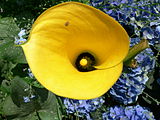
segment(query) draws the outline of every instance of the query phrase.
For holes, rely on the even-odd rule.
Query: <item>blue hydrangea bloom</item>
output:
[[[113,86],[110,90],[110,93],[114,99],[121,103],[126,104],[130,104],[136,101],[138,97],[143,91],[145,89],[145,85],[149,78],[148,75],[149,71],[150,72],[154,69],[155,65],[155,59],[154,59],[152,50],[149,48],[147,48],[135,57],[135,61],[136,60],[138,65],[137,66],[136,68],[124,67],[123,73],[122,74],[118,80]],[[131,39],[131,43],[132,45],[139,41],[139,39]]]
[[[22,37],[26,35],[26,30],[22,29],[21,30],[18,34],[18,39],[16,36],[14,43],[14,44],[19,45],[20,45],[26,42],[28,40]]]
[[[160,15],[159,17],[160,11],[159,1],[157,0],[142,0],[144,1],[136,0],[90,0],[91,5],[99,9],[113,17],[115,19],[120,23],[124,25],[130,25],[134,27],[134,34],[130,35],[131,38],[134,35],[136,35],[140,37],[141,33],[142,32],[143,32],[143,37],[145,37],[155,39],[153,36],[153,32],[158,35],[155,31],[155,28],[152,27],[150,23],[156,22],[159,23]],[[140,31],[145,27],[149,28],[147,31]],[[129,32],[130,30],[126,31]],[[158,41],[157,38],[156,41]],[[152,29],[154,30],[151,30]]]
[[[73,113],[78,116],[82,117],[86,117],[88,119],[86,120],[90,120],[91,118],[89,114],[89,113],[94,111],[98,108],[100,108],[105,101],[104,100],[102,97],[98,97],[100,98],[97,98],[89,100],[77,100],[66,98],[63,99],[63,102],[66,108],[67,113]]]
[[[157,22],[153,23],[155,24],[151,23],[150,22],[150,26],[144,27],[141,29],[142,37],[149,40],[150,44],[151,45],[160,44],[160,21],[159,23]]]
[[[108,111],[104,113],[102,113],[102,116],[103,120],[155,120],[153,115],[150,111],[145,108],[140,106],[141,105],[137,105],[135,106],[130,106],[124,107],[120,106],[110,107],[106,110]]]

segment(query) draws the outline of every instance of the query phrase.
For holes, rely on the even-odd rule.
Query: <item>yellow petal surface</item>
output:
[[[100,11],[94,8],[84,4],[76,2],[67,2],[50,8],[40,15],[35,22],[32,28],[29,38],[28,42],[22,46],[23,49],[30,67],[37,80],[49,90],[61,96],[77,99],[90,99],[98,97],[105,93],[116,81],[120,75],[122,70],[122,62],[128,52],[129,46],[129,40],[128,36],[126,32],[114,19]],[[88,72],[80,72],[76,69],[75,65],[75,61],[78,56],[82,53],[87,51],[91,53],[95,56],[97,61],[96,68],[101,69]]]

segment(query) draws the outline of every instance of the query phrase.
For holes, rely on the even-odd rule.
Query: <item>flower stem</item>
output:
[[[134,57],[142,51],[147,48],[149,48],[149,45],[148,40],[144,39],[142,39],[139,43],[130,48],[130,49],[127,56],[124,60],[124,65],[131,67],[135,67],[135,62]]]

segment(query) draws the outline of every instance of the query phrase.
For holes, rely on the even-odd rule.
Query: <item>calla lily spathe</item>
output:
[[[123,64],[123,60],[128,53],[129,45],[129,38],[125,30],[112,18],[106,14],[90,6],[81,3],[75,2],[67,2],[52,7],[48,9],[39,16],[33,25],[29,37],[28,42],[22,46],[27,60],[32,71],[35,76],[40,83],[49,90],[58,95],[70,98],[79,99],[90,99],[98,97],[102,95],[111,88],[111,87],[117,80],[121,73]],[[86,51],[92,53],[95,57],[97,62],[95,66],[96,70],[91,71],[87,72],[81,72],[76,69],[75,62],[76,58],[82,53]]]

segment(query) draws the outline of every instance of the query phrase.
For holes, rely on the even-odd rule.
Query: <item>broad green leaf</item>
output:
[[[10,40],[14,38],[12,38],[8,39],[10,38],[4,38],[3,41],[0,41],[0,59],[3,59],[14,62],[15,63],[27,63],[23,52],[21,47],[20,46],[16,46],[13,41]]]
[[[9,95],[5,100],[5,102],[3,104],[3,109],[2,107],[3,115],[8,116],[18,116],[21,110],[14,104],[11,97]]]
[[[43,88],[41,88],[33,87],[33,89],[37,95],[40,99],[40,103],[43,104],[45,101],[46,103],[46,101],[48,97],[48,93],[49,93],[47,89]]]
[[[14,21],[15,20],[11,17],[7,17],[3,18],[0,18],[0,38],[14,38],[14,37],[18,35],[16,34],[18,34],[20,30]]]
[[[39,112],[38,110],[39,115],[42,120],[62,120],[60,119],[59,118],[54,112],[55,111],[49,110],[40,110]]]
[[[39,115],[42,120],[61,120],[62,119],[62,115],[60,110],[59,109],[59,105],[56,97],[53,93],[49,92],[47,101],[43,104],[42,109],[38,111]]]
[[[10,94],[11,91],[10,86],[10,82],[7,80],[3,80],[1,85],[0,86],[0,91],[7,94]]]
[[[14,42],[15,36],[16,38],[20,30],[14,21],[14,19],[12,18],[7,17],[5,18],[0,18],[0,59],[5,59],[9,61],[11,61],[15,63],[27,63],[23,52],[21,47],[15,45]]]
[[[11,97],[10,97],[6,100],[4,105],[3,108],[3,115],[5,115],[7,119],[8,118],[13,118],[13,120],[34,120],[37,118],[37,114],[42,120],[62,120],[62,115],[60,110],[59,109],[59,105],[56,96],[52,93],[43,88],[35,88],[37,87],[31,88],[24,80],[24,78],[21,78],[17,76],[11,81]],[[11,106],[13,107],[10,107]]]
[[[13,63],[10,61],[5,60],[1,59],[0,62],[0,76],[1,80],[0,83],[1,83],[3,79],[10,80],[11,80],[13,76],[11,75],[13,75],[12,70],[16,65],[17,64]]]
[[[15,104],[20,108],[23,113],[23,115],[26,115],[35,111],[35,110],[39,110],[40,108],[39,99],[38,97],[33,90],[23,79],[24,78],[16,77],[12,80],[11,87],[11,97],[14,103]]]
[[[23,117],[18,117],[14,119],[11,120],[39,120],[36,112],[32,113],[27,116]],[[49,118],[48,120],[50,120]]]

